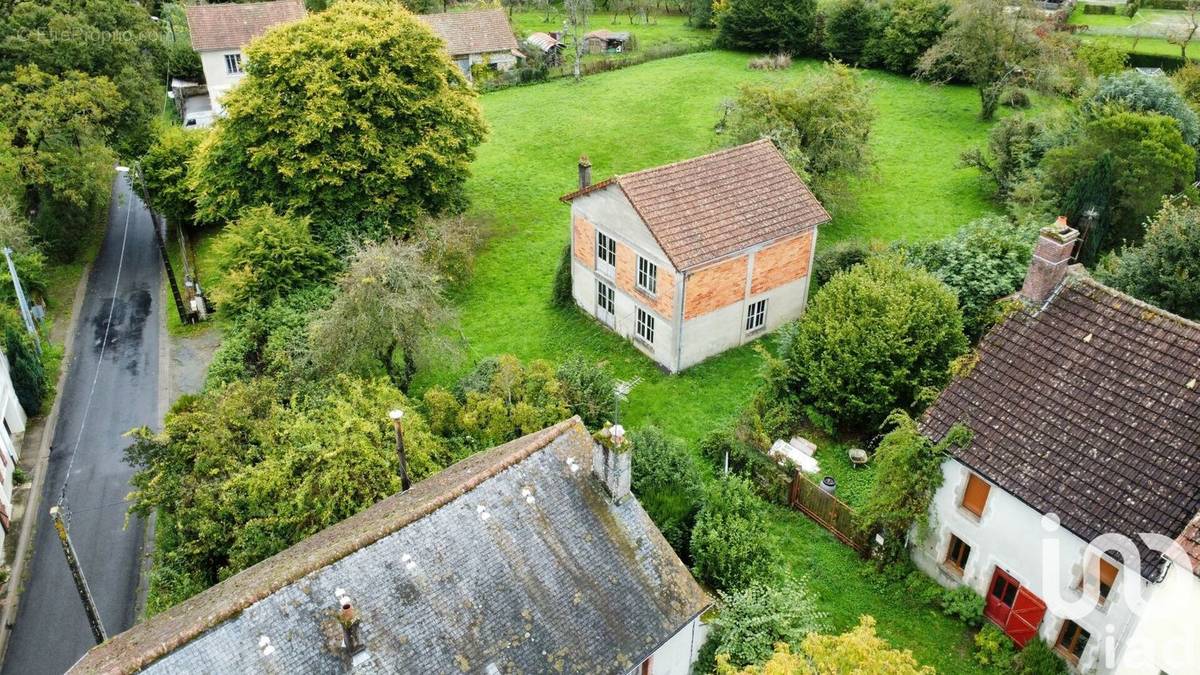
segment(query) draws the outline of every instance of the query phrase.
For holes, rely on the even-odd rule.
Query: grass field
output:
[[[490,215],[499,228],[478,263],[475,282],[455,299],[462,317],[461,329],[471,359],[507,352],[527,358],[560,359],[573,352],[608,361],[621,378],[641,377],[625,409],[625,421],[632,424],[654,423],[681,437],[695,439],[740,408],[754,386],[759,359],[750,346],[733,350],[676,376],[666,376],[634,348],[577,312],[556,310],[548,304],[551,279],[567,236],[568,209],[557,198],[573,188],[578,155],[590,155],[596,180],[717,150],[722,140],[713,132],[722,100],[734,94],[740,81],[800,81],[818,65],[807,61],[779,74],[748,71],[746,55],[708,51],[590,77],[580,84],[562,81],[489,93],[481,99],[492,134],[479,152],[468,187],[474,210]],[[849,237],[890,239],[940,236],[990,209],[974,170],[957,168],[960,153],[983,142],[988,126],[976,119],[978,104],[973,89],[924,85],[905,78],[872,72],[865,75],[877,89],[874,98],[880,114],[872,140],[878,163],[876,174],[853,185],[853,202],[834,205],[835,221],[821,231],[818,246]],[[470,364],[460,363],[426,370],[416,388],[450,381]]]
[[[594,13],[589,18],[587,31],[606,29],[615,32],[629,32],[633,34],[640,49],[670,44],[697,46],[711,44],[713,37],[713,30],[697,29],[687,25],[686,17],[671,15],[651,15],[648,23],[639,20],[631,23],[628,16],[623,14],[616,17],[611,13]],[[511,21],[519,40],[534,32],[547,32],[562,31],[564,18],[558,8],[552,8],[548,22],[546,12],[517,11],[512,14]]]

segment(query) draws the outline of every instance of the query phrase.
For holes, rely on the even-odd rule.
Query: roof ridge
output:
[[[1120,290],[1096,280],[1081,264],[1071,265],[1068,271],[1068,282],[1082,283],[1095,288],[1148,311],[1154,312],[1162,317],[1180,325],[1184,328],[1200,332],[1200,323],[1179,315],[1146,301],[1140,299]]]
[[[93,648],[69,671],[75,673],[110,672],[136,672],[195,639],[211,628],[233,617],[255,603],[308,575],[375,543],[437,511],[496,475],[526,459],[568,432],[588,433],[578,415],[554,425],[466,458],[416,484],[408,491],[392,495],[242,571]]]
[[[704,160],[731,154],[735,152],[744,150],[759,144],[766,143],[778,153],[778,149],[770,139],[764,137],[757,140],[721,149],[705,154],[676,161],[670,163],[623,174],[617,174],[611,177],[618,182],[626,178],[667,170],[676,167]]]

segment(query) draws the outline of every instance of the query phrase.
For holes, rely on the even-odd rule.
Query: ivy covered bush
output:
[[[780,583],[767,585],[757,581],[738,591],[720,593],[720,610],[712,624],[705,651],[718,656],[724,655],[726,663],[740,667],[765,662],[771,657],[777,644],[799,645],[809,635],[827,630],[826,616],[817,609],[817,600],[803,580],[789,578]]]

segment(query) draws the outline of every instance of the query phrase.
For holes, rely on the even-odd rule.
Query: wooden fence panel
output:
[[[840,540],[861,553],[866,553],[869,545],[869,538],[861,532],[857,524],[857,515],[852,508],[832,495],[827,493],[800,471],[795,471],[790,488],[788,503],[831,532]]]

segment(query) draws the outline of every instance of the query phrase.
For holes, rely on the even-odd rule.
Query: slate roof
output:
[[[360,615],[367,656],[353,672],[484,672],[491,663],[504,672],[616,673],[628,671],[711,604],[634,498],[614,504],[591,471],[593,440],[577,418],[469,458],[248,569],[92,649],[71,673],[195,673],[338,672],[341,668],[341,629],[336,619],[338,588],[350,596]]]
[[[480,10],[419,15],[419,18],[443,39],[451,56],[459,56],[473,54],[517,50],[518,46],[504,10],[499,9]]]
[[[831,217],[769,139],[763,139],[693,159],[615,177],[562,197],[564,203],[614,184],[619,186],[678,271],[696,268],[757,245],[799,233],[829,221]]]
[[[262,3],[190,5],[186,7],[187,22],[194,51],[203,51],[241,48],[276,25],[297,20],[306,17],[305,7],[300,0],[277,0]]]
[[[1122,534],[1140,542],[1136,534],[1149,531],[1176,539],[1200,510],[1200,326],[1111,289],[1089,278],[1081,269],[1074,267],[1043,309],[1025,307],[990,332],[980,343],[978,362],[968,374],[947,387],[922,421],[927,434],[939,441],[956,422],[964,422],[974,433],[969,447],[953,450],[958,460],[1041,513],[1057,513],[1063,527],[1087,541],[1107,531]],[[1141,574],[1156,581],[1164,560],[1143,547]]]

